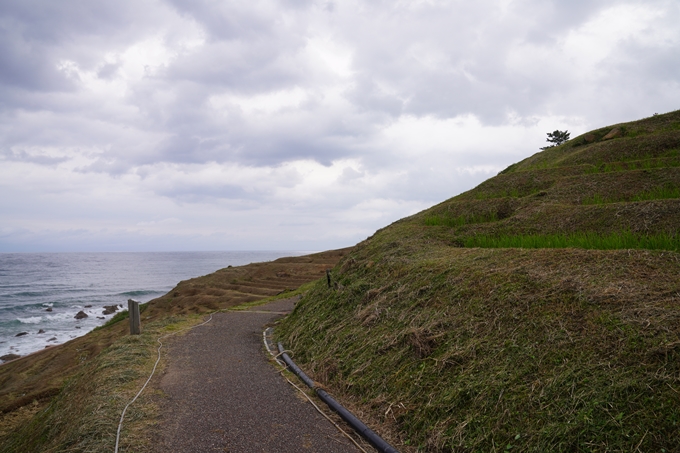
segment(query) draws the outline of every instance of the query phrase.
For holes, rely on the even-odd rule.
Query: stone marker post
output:
[[[139,302],[129,299],[128,302],[128,308],[130,324],[130,335],[139,335],[141,332],[141,324],[139,306]]]

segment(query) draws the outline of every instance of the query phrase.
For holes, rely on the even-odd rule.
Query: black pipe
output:
[[[307,376],[290,358],[284,351],[281,342],[278,343],[279,350],[284,361],[291,370],[309,387],[316,390],[316,386],[312,379]]]
[[[281,357],[290,369],[307,385],[314,390],[319,397],[357,432],[381,453],[399,453],[396,449],[389,444],[330,396],[326,391],[317,387],[314,383],[292,360],[285,351],[280,341],[278,347]]]

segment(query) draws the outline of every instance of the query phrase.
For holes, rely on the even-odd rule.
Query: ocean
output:
[[[309,252],[273,251],[234,251],[230,252],[137,252],[77,253],[0,253],[0,357],[7,354],[26,355],[52,345],[60,344],[85,334],[110,319],[115,314],[103,315],[103,306],[122,305],[126,310],[128,298],[146,302],[163,295],[183,280],[208,274],[229,265],[236,266],[256,262],[270,261],[283,256],[298,256]],[[89,315],[83,319],[74,319],[79,310]]]

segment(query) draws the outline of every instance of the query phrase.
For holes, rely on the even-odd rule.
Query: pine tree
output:
[[[547,137],[546,141],[553,144],[540,148],[542,150],[558,146],[569,140],[570,134],[567,130],[563,131],[555,130],[556,131],[547,133],[548,139]]]

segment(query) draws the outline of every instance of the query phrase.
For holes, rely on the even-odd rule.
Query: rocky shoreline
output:
[[[13,338],[27,339],[31,336],[52,333],[50,337],[44,341],[48,343],[43,346],[39,349],[32,348],[33,350],[25,354],[21,354],[17,349],[17,345],[10,346],[10,351],[0,356],[0,365],[48,348],[49,348],[83,335],[79,333],[73,336],[73,331],[69,335],[69,330],[54,330],[44,326],[44,328],[39,328],[37,332],[33,332],[25,330],[13,335]],[[83,309],[78,311],[72,318],[79,321],[93,317],[101,321],[105,321],[108,316],[114,315],[123,308],[123,304],[113,304],[101,306],[101,313],[90,304],[83,306]],[[55,307],[49,306],[44,311],[50,313],[56,313],[59,311]],[[71,328],[81,330],[84,326],[77,324]],[[87,330],[88,332],[98,326],[92,324]],[[32,343],[39,343],[35,339]]]

